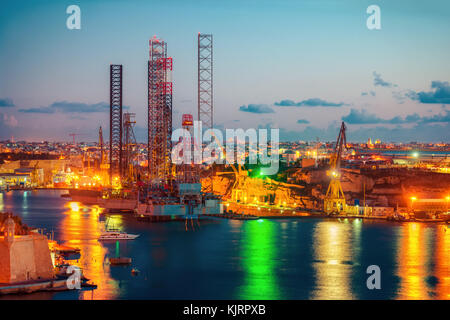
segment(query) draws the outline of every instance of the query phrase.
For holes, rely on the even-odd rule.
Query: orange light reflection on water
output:
[[[398,253],[398,274],[401,278],[401,282],[397,299],[450,299],[450,233],[445,226],[436,226],[434,229],[423,223],[409,223],[401,229],[402,234],[399,238]],[[432,275],[438,279],[436,284],[432,285],[433,280]],[[428,268],[425,266],[432,266]]]
[[[436,240],[436,257],[435,272],[436,276],[439,280],[436,286],[436,299],[450,300],[450,229],[445,226],[441,226],[437,231]]]
[[[334,221],[324,221],[319,223],[314,231],[314,259],[313,266],[315,270],[316,289],[311,296],[312,299],[352,299],[352,292],[350,286],[350,280],[352,269],[352,253],[351,246],[352,242],[351,231],[352,226],[347,223],[341,223]]]
[[[78,265],[83,271],[83,275],[90,280],[89,282],[98,286],[94,291],[80,291],[80,299],[116,299],[118,291],[118,282],[111,277],[109,266],[106,262],[105,257],[107,253],[107,249],[97,240],[101,231],[99,219],[100,209],[97,207],[84,207],[79,203],[69,203],[68,210],[65,212],[65,216],[61,223],[62,239],[65,245],[78,248],[80,249],[80,259],[67,261],[71,264]]]
[[[423,224],[419,223],[409,223],[402,229],[402,234],[399,238],[400,244],[398,250],[398,273],[402,279],[401,282],[398,295],[398,299],[425,299],[428,297],[425,283],[425,274],[424,267],[426,259],[426,250],[423,231]]]

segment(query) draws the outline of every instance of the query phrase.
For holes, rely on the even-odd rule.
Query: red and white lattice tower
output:
[[[186,159],[184,154],[179,155],[186,160],[188,160],[188,163],[184,163],[177,166],[177,179],[179,183],[199,183],[199,177],[197,169],[198,165],[194,164],[193,160],[194,160],[193,156],[194,148],[193,116],[190,114],[182,114],[182,125],[185,134],[181,137],[179,143],[183,143],[183,152],[189,150],[188,157],[187,155]]]
[[[149,181],[154,184],[169,183],[172,179],[171,151],[172,117],[172,58],[167,56],[167,43],[155,36],[149,41],[150,47],[150,58],[148,64],[148,167]]]

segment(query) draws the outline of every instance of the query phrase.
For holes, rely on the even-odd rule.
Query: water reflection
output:
[[[398,259],[398,273],[401,278],[401,282],[398,294],[398,299],[424,299],[428,298],[425,282],[426,273],[424,267],[427,259],[427,255],[431,248],[426,245],[423,229],[423,224],[419,223],[409,223],[406,227],[401,229],[401,234],[398,239],[399,243],[397,255]]]
[[[276,245],[277,233],[277,226],[275,222],[268,220],[260,220],[256,221],[246,221],[243,226],[244,230],[244,237],[242,240],[242,257],[244,270],[245,274],[244,283],[238,294],[240,299],[282,299],[278,286],[277,279],[277,249]]]
[[[84,207],[79,203],[75,202],[71,202],[66,206],[68,210],[64,212],[64,217],[61,221],[60,229],[62,233],[61,238],[65,245],[80,248],[80,259],[69,262],[82,268],[84,276],[90,279],[90,283],[95,283],[98,287],[94,292],[88,291],[81,291],[79,299],[113,299],[117,297],[118,289],[118,282],[111,277],[109,265],[106,261],[105,257],[109,251],[97,240],[100,235],[101,229],[99,218],[100,209],[97,207]]]
[[[315,229],[313,238],[314,244],[314,254],[313,267],[315,271],[315,289],[312,293],[311,299],[352,299],[352,292],[350,287],[352,266],[352,252],[351,248],[352,234],[352,225],[348,223],[340,223],[336,221],[322,221],[317,224]]]
[[[401,279],[401,283],[398,292],[398,299],[430,299],[435,298],[448,299],[450,294],[450,255],[449,250],[450,234],[443,228],[429,228],[426,224],[420,223],[409,223],[403,228],[399,230],[400,234],[398,238],[399,244],[397,248],[398,266],[398,274]]]
[[[436,287],[436,298],[450,300],[450,228],[443,226],[436,231],[436,261],[435,268],[434,272],[438,280]]]
[[[84,269],[85,276],[99,287],[93,293],[93,299],[175,298],[204,299],[209,297],[251,299],[350,299],[354,298],[407,299],[450,299],[450,229],[443,225],[419,223],[391,223],[374,221],[345,219],[335,220],[306,219],[249,221],[227,220],[217,220],[207,225],[205,220],[199,232],[184,232],[184,224],[170,223],[152,224],[140,223],[121,215],[110,215],[109,227],[140,233],[141,237],[136,242],[104,243],[96,241],[102,229],[99,221],[100,207],[86,207],[79,203],[71,203],[60,197],[59,193],[51,191],[29,192],[26,197],[22,190],[7,193],[0,193],[0,210],[11,211],[23,218],[26,224],[55,231],[56,239],[64,244],[81,249],[81,259],[71,261]],[[369,291],[366,286],[366,267],[372,264],[379,264],[382,272],[382,288],[379,292]],[[132,256],[134,265],[143,273],[136,277],[131,276],[129,269],[118,267],[110,268],[106,257],[119,256]],[[52,298],[71,298],[92,299],[91,291],[52,293]],[[47,292],[17,298],[49,297]],[[24,209],[25,196],[28,208]]]

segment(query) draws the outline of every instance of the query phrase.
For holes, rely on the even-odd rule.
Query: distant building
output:
[[[394,214],[395,210],[395,208],[393,207],[372,207],[372,216],[391,216]]]
[[[302,168],[314,167],[316,164],[316,160],[311,158],[302,158],[301,163]]]
[[[444,199],[418,199],[413,202],[412,207],[412,208],[415,212],[422,211],[429,213],[442,213],[446,212],[450,210],[450,200]]]
[[[31,185],[31,179],[29,174],[21,173],[0,173],[0,185],[4,187],[8,186],[11,187],[21,186],[22,187],[27,187]]]
[[[283,158],[285,158],[286,162],[289,164],[293,162],[296,162],[298,157],[296,153],[291,150],[288,150],[282,154]]]

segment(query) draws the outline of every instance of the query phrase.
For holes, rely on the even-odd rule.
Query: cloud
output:
[[[311,98],[299,102],[295,102],[292,100],[283,100],[279,102],[275,102],[275,105],[278,106],[287,107],[292,106],[299,107],[303,106],[310,107],[322,106],[323,107],[340,107],[346,105],[345,103],[341,102],[337,103],[333,102],[329,102],[319,98]]]
[[[409,142],[413,141],[424,142],[446,142],[450,141],[450,123],[440,124],[418,123],[410,127],[397,126],[392,128],[381,125],[375,127],[349,128],[346,134],[348,142],[366,142],[368,138],[377,139],[387,142]],[[280,137],[280,141],[314,141],[318,136],[321,141],[335,141],[339,131],[339,126],[335,123],[326,128],[321,128],[310,126],[300,130],[290,130],[283,128],[279,128]],[[267,128],[278,128],[272,125],[268,125]]]
[[[370,94],[371,96],[375,96],[376,95],[375,91],[371,91],[367,92],[363,92],[362,91],[361,96],[368,96]]]
[[[423,123],[446,123],[444,122],[450,123],[450,110],[445,110],[443,114],[439,114],[428,117],[421,117],[419,121]]]
[[[40,113],[47,114],[54,113],[56,110],[49,107],[39,107],[39,108],[21,109],[17,110],[20,112],[25,113]]]
[[[445,81],[432,81],[431,85],[432,91],[426,92],[422,91],[420,92],[409,91],[411,92],[407,95],[410,99],[419,101],[420,103],[429,104],[450,104],[450,86],[449,82]]]
[[[308,124],[311,122],[305,119],[300,119],[296,121],[298,122],[296,123],[301,124]]]
[[[388,119],[383,119],[379,117],[364,110],[351,109],[350,113],[346,116],[341,117],[343,118],[341,119],[349,124],[396,124],[419,123],[441,123],[450,122],[450,110],[444,110],[444,113],[439,114],[431,116],[421,116],[416,113],[408,115],[404,118],[398,116]]]
[[[364,110],[351,109],[350,113],[346,116],[342,116],[342,120],[350,124],[373,124],[386,123],[386,120],[380,118],[374,114],[372,114]]]
[[[380,74],[375,71],[373,72],[374,80],[374,86],[391,87],[397,87],[397,85],[383,80],[381,77],[381,74]]]
[[[260,114],[267,113],[274,113],[274,111],[272,108],[265,104],[250,104],[247,106],[244,105],[239,107],[239,110],[245,112]]]
[[[15,105],[12,100],[13,99],[5,98],[0,98],[0,107],[14,107]]]
[[[105,102],[101,102],[93,104],[89,104],[78,102],[73,102],[62,101],[58,102],[55,102],[48,106],[35,108],[24,109],[20,109],[17,111],[24,113],[39,113],[48,114],[57,112],[66,113],[88,113],[109,112],[110,108],[109,104]],[[124,111],[125,110],[130,108],[127,106],[123,106]]]

